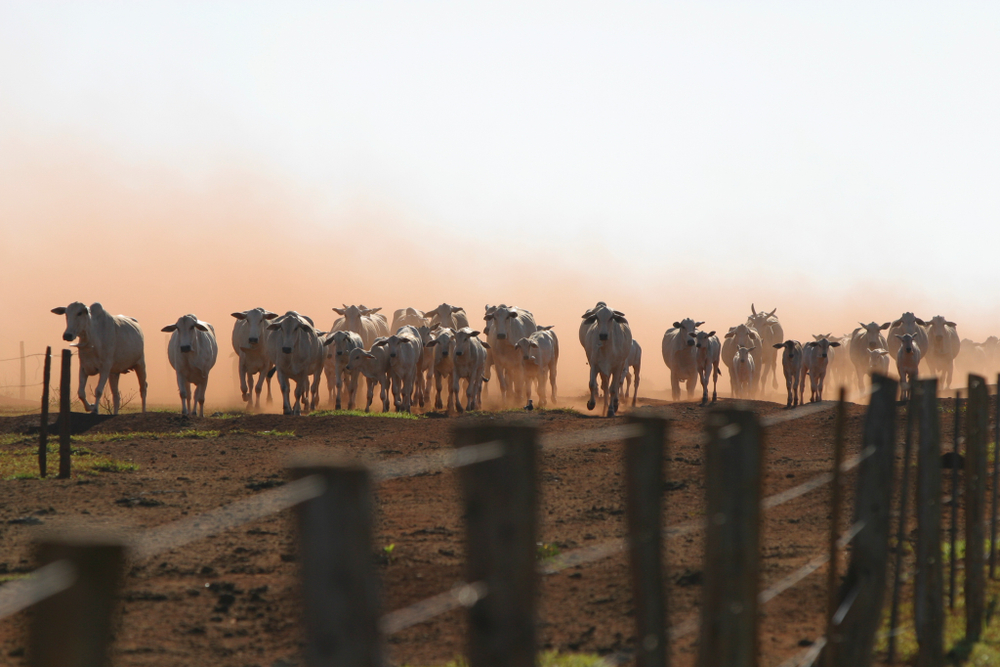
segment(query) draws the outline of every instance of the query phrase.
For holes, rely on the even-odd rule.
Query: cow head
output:
[[[348,329],[355,331],[361,331],[361,319],[362,315],[366,314],[362,309],[354,305],[348,306],[344,303],[344,308],[340,309],[335,307],[331,309],[338,314],[344,316]]]
[[[935,352],[940,353],[944,353],[944,342],[948,326],[954,330],[956,323],[948,321],[942,316],[938,315],[933,317],[927,324],[927,334],[931,344]]]
[[[523,316],[520,310],[514,307],[507,307],[502,305],[496,308],[494,312],[485,318],[492,321],[492,325],[491,330],[495,333],[497,340],[507,340],[511,335],[511,323],[517,320]]]
[[[756,349],[754,345],[748,348],[743,346],[739,346],[737,352],[735,360],[737,363],[746,364],[748,361],[750,354],[752,350]]]
[[[165,326],[160,330],[163,332],[173,332],[172,338],[176,336],[178,343],[178,348],[181,353],[189,353],[196,350],[198,338],[195,333],[196,331],[205,332],[210,331],[210,324],[200,321],[194,314],[189,314],[179,318],[175,324]]]
[[[733,328],[724,336],[727,338],[733,338],[738,347],[751,347],[756,345],[756,341],[760,338],[757,330],[745,324],[741,324]]]
[[[800,342],[790,339],[780,343],[773,344],[773,348],[783,350],[782,355],[783,362],[791,362],[795,360],[796,354],[801,347]]]
[[[714,330],[710,332],[697,331],[689,333],[688,338],[693,339],[696,349],[707,349],[709,345],[709,339],[715,336],[716,332]]]
[[[597,324],[598,341],[603,342],[608,340],[611,334],[612,326],[616,326],[619,324],[628,324],[627,320],[622,312],[610,309],[601,302],[595,308],[584,315],[584,323],[590,325]]]
[[[832,341],[824,337],[824,338],[807,343],[807,347],[814,348],[820,358],[828,358],[830,347],[840,347],[840,342]]]
[[[358,335],[352,332],[344,331],[337,331],[326,337],[323,344],[327,346],[333,345],[333,354],[328,356],[334,356],[338,357],[342,360],[355,348],[361,347],[361,343]]]
[[[906,354],[913,354],[915,349],[919,352],[919,347],[916,343],[915,335],[911,334],[895,335],[901,342],[901,350]]]
[[[469,356],[472,344],[471,340],[480,335],[480,332],[467,327],[454,331],[454,339],[453,346],[455,357],[464,357]],[[489,348],[489,345],[480,341],[484,348]]]
[[[51,310],[52,313],[66,316],[67,325],[63,335],[63,339],[68,342],[75,340],[78,336],[85,338],[89,330],[91,319],[91,310],[84,304],[80,302],[73,302],[67,307],[58,307]]]
[[[860,330],[856,330],[856,335],[860,335],[864,344],[867,349],[872,350],[880,348],[884,346],[884,341],[879,331],[889,329],[892,324],[888,322],[880,325],[874,322],[866,324],[859,322],[861,326]]]
[[[276,313],[273,313],[262,308],[256,308],[247,311],[231,313],[233,317],[239,320],[245,321],[247,325],[248,341],[251,346],[258,344],[265,330],[263,326],[264,322],[272,320],[278,317]]]
[[[455,337],[455,331],[447,327],[439,327],[434,330],[435,335],[432,339],[425,343],[425,347],[431,347],[435,348],[435,355],[436,359],[448,358],[451,353],[452,344]]]
[[[283,354],[291,354],[297,344],[299,331],[310,332],[315,332],[312,322],[290,310],[286,315],[276,319],[268,325],[267,330],[275,333],[271,334],[277,336],[277,344]]]
[[[869,371],[875,371],[882,372],[885,366],[885,359],[889,354],[888,350],[880,348],[876,350],[869,350],[869,363],[868,365]]]
[[[751,308],[752,315],[748,317],[746,324],[759,332],[769,324],[777,322],[777,318],[775,316],[776,308],[769,313],[764,311],[757,312],[752,303]]]
[[[699,326],[705,322],[695,322],[692,318],[687,318],[681,321],[673,323],[673,327],[680,330],[678,334],[679,338],[684,341],[687,346],[694,346],[695,344],[694,335],[698,326]]]
[[[903,332],[913,334],[917,332],[916,325],[924,326],[925,322],[919,318],[916,318],[912,312],[904,312],[899,319],[896,320],[891,323],[892,328],[902,327]]]

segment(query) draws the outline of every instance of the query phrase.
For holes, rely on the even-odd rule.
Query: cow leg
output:
[[[603,401],[602,410],[603,414],[607,417],[608,412],[610,393],[609,395],[610,375],[602,373],[600,374],[601,382],[601,389]]]
[[[97,385],[94,394],[94,404],[93,409],[94,415],[98,413],[102,395],[103,395],[104,389],[109,379],[110,372],[102,369],[100,373]],[[113,414],[117,414],[115,411]]]
[[[110,390],[112,395],[112,407],[113,411],[112,414],[116,415],[119,413],[120,405],[120,397],[119,386],[120,374],[112,373],[108,377]]]
[[[266,376],[267,391],[266,400],[266,405],[271,405],[273,402],[272,398],[271,385],[271,378],[269,374],[271,369],[270,367],[261,372]]]
[[[78,386],[78,397],[83,405],[86,412],[91,412],[96,413],[97,409],[97,405],[91,405],[87,400],[86,388],[89,377],[86,372],[81,363],[79,370],[78,377],[79,381]]]
[[[176,371],[176,379],[182,408],[181,412],[182,416],[187,416],[189,413],[189,385],[182,373]]]
[[[436,394],[434,405],[435,410],[441,410],[443,406],[441,398],[442,390],[443,375],[436,372],[434,374],[434,383]]]
[[[590,364],[590,375],[589,386],[591,393],[591,397],[587,404],[587,410],[593,410],[596,406],[597,393],[598,389],[596,378],[597,374],[596,368],[594,364]]]
[[[713,366],[712,377],[713,382],[712,403],[715,403],[717,399],[717,384],[718,378],[721,374],[717,366]]]
[[[246,408],[249,410],[253,408],[259,411],[260,407],[260,400],[262,391],[266,378],[266,371],[261,371],[258,376],[254,389],[255,397],[251,396]],[[248,374],[248,378],[253,382],[253,376]]]
[[[144,360],[141,360],[132,370],[135,372],[138,383],[141,402],[141,409],[142,413],[146,413],[147,394],[148,386],[146,378],[146,370]]]
[[[204,417],[204,410],[205,396],[207,388],[207,376],[200,384],[196,384],[195,389],[195,401],[197,405],[198,412],[198,416]]]
[[[250,400],[249,388],[250,387],[252,387],[252,377],[247,373],[245,357],[240,353],[239,358],[238,371],[243,402],[246,402]],[[248,388],[248,377],[249,379],[249,386]]]
[[[279,371],[277,374],[279,387],[282,395],[283,403],[283,414],[288,415],[293,414],[290,396],[290,383],[289,378]]]
[[[680,387],[680,380],[677,374],[671,369],[671,393],[673,401],[679,401],[681,392]]]

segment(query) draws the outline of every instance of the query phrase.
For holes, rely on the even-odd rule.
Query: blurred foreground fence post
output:
[[[633,413],[628,422],[642,426],[642,433],[625,441],[626,491],[629,552],[633,598],[636,609],[637,643],[635,660],[638,667],[666,667],[669,663],[667,639],[666,595],[662,561],[662,500],[665,478],[665,448],[668,426],[667,419]]]
[[[875,635],[880,623],[885,594],[893,484],[895,439],[897,382],[880,375],[872,374],[872,391],[863,429],[862,450],[863,459],[859,466],[855,499],[854,524],[862,527],[854,539],[851,560],[840,592],[838,609],[834,617],[835,632],[825,649],[833,652],[831,663],[840,667],[867,667],[872,664]]]
[[[71,446],[70,440],[71,434],[70,387],[71,351],[63,348],[61,363],[60,396],[60,464],[58,477],[62,479],[69,478],[71,473],[71,466],[70,462]]]
[[[985,490],[987,470],[987,440],[989,432],[989,397],[985,378],[970,373],[968,387],[968,406],[966,418],[965,497],[965,535],[966,539],[965,566],[966,640],[979,641],[985,613],[985,547],[986,543],[985,524]]]
[[[911,392],[911,397],[907,403],[905,426],[899,513],[897,525],[890,617],[890,633],[888,639],[887,662],[891,665],[895,660],[896,630],[898,626],[899,606],[899,598],[904,557],[909,493],[910,464],[914,430],[919,404],[913,397]]]
[[[993,455],[994,456],[992,476],[992,500],[990,530],[989,575],[992,579],[996,577],[996,567],[997,561],[996,557],[997,535],[998,505],[1000,501],[1000,374],[997,378],[997,392],[995,398],[995,421]]]
[[[455,443],[458,448],[497,441],[502,442],[502,455],[459,467],[459,476],[465,502],[467,538],[467,583],[485,583],[485,594],[469,608],[467,650],[470,667],[534,667],[536,663],[536,603],[538,584],[536,539],[538,502],[536,429],[531,426],[480,423],[458,426],[455,432]]]
[[[827,576],[827,613],[826,638],[832,637],[834,633],[833,619],[838,606],[837,593],[839,551],[838,547],[841,519],[841,507],[843,502],[842,471],[845,443],[846,403],[846,389],[842,386],[839,391],[838,402],[836,410],[834,441],[834,456],[831,485],[830,525],[828,546],[829,560]],[[829,667],[832,653],[828,651],[823,655],[822,665]]]
[[[930,379],[916,382],[916,399],[919,403],[919,411],[916,495],[917,529],[915,589],[914,594],[915,627],[918,643],[917,667],[941,667],[944,663],[944,638],[943,568],[941,558],[941,511],[942,481],[940,429],[937,398],[937,379]]]
[[[383,647],[378,625],[380,617],[380,591],[372,552],[372,518],[373,494],[371,476],[365,466],[334,456],[317,454],[301,457],[293,462],[289,471],[293,481],[314,475],[322,480],[322,494],[295,506],[299,530],[299,556],[301,572],[306,664],[312,667],[383,667]]]
[[[45,598],[36,605],[31,615],[28,662],[33,667],[104,667],[109,664],[109,646],[112,635],[113,619],[124,574],[125,560],[125,545],[118,540],[80,536],[43,541],[37,547],[39,565],[45,565],[63,560],[71,570],[72,585],[60,592]]]
[[[47,458],[48,424],[49,401],[51,366],[51,347],[46,347],[43,375],[43,389],[41,403],[41,411],[39,433],[39,439],[38,460],[40,477],[44,478],[47,474]]]
[[[761,499],[763,472],[763,434],[755,413],[742,410],[714,410],[709,414],[706,426],[710,439],[705,452],[706,521],[703,600],[697,666],[702,667],[754,667],[758,659],[758,599],[759,591]]]
[[[961,396],[961,391],[956,391],[954,407],[953,436],[953,443],[951,462],[951,483],[949,553],[949,608],[954,610],[956,593],[956,574],[957,560],[955,556],[957,548],[957,534],[958,508],[960,500],[960,495],[958,487],[959,469],[959,462],[961,410],[962,403]]]

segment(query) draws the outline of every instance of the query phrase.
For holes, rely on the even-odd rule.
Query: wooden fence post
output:
[[[763,459],[763,434],[754,412],[728,409],[711,411],[707,421],[709,440],[705,453],[706,525],[703,595],[698,660],[698,667],[754,667],[758,661],[758,607],[760,556],[760,530]]]
[[[50,386],[51,362],[51,347],[46,347],[43,375],[43,391],[41,403],[41,410],[39,434],[39,441],[38,458],[40,477],[44,478],[47,474],[47,453],[49,398]]]
[[[835,631],[833,621],[838,605],[837,595],[838,545],[840,532],[842,496],[842,469],[844,454],[844,449],[846,414],[846,389],[842,386],[839,391],[838,403],[836,409],[834,441],[834,456],[831,485],[831,497],[830,526],[828,546],[829,554],[829,562],[827,576],[827,616],[826,637],[832,637]],[[825,667],[831,667],[832,652],[828,651],[823,656]]]
[[[965,583],[966,639],[972,641],[978,641],[983,625],[985,610],[985,489],[987,473],[987,440],[989,433],[989,397],[985,379],[980,376],[970,374],[968,385],[968,403],[966,427],[967,432],[965,466]]]
[[[633,595],[636,609],[637,641],[635,660],[638,667],[666,667],[669,663],[667,640],[666,596],[662,562],[662,499],[665,477],[665,447],[668,425],[667,419],[633,414],[628,421],[642,426],[643,434],[627,439],[625,445],[627,515],[629,538],[629,553]]]
[[[951,495],[949,569],[949,608],[954,610],[956,593],[956,570],[957,564],[956,553],[958,509],[960,494],[958,489],[960,434],[961,392],[956,390],[953,429],[953,444],[951,464]]]
[[[19,398],[24,401],[26,397],[26,368],[25,345],[22,340],[20,343],[20,381]]]
[[[907,409],[904,438],[904,451],[902,467],[902,486],[900,492],[900,503],[895,546],[895,553],[891,599],[890,624],[890,633],[888,639],[887,663],[891,664],[895,661],[896,631],[898,626],[899,604],[899,593],[904,555],[904,544],[906,532],[909,490],[910,466],[914,427],[916,422],[919,403],[911,399],[907,404]]]
[[[319,454],[297,458],[289,468],[290,477],[296,480],[315,475],[323,481],[323,494],[295,506],[299,535],[306,664],[313,667],[383,667],[383,647],[378,625],[380,617],[380,589],[375,570],[372,542],[372,515],[373,497],[371,475],[365,467],[336,456]]]
[[[70,385],[71,351],[63,348],[61,365],[60,404],[60,464],[58,478],[62,479],[69,478],[71,473],[71,464],[70,460],[71,450],[70,438],[71,434]]]
[[[458,469],[465,502],[467,537],[467,582],[485,582],[487,593],[470,607],[467,650],[470,667],[534,667],[536,659],[536,601],[538,588],[536,554],[538,493],[536,479],[537,454],[536,429],[530,426],[475,423],[456,427],[455,446],[461,447],[499,440],[503,442],[504,454],[498,458],[474,463]]]
[[[995,579],[997,561],[996,556],[997,534],[998,506],[1000,502],[1000,375],[997,377],[997,391],[995,399],[995,417],[994,446],[993,451],[994,457],[992,479],[992,499],[990,531],[989,576]]]
[[[125,545],[117,540],[81,536],[41,542],[36,549],[41,566],[64,559],[72,566],[75,581],[70,587],[39,602],[31,615],[28,663],[34,667],[105,667],[109,662],[108,648],[112,635],[112,624],[125,564]]]
[[[943,569],[941,558],[941,505],[942,483],[940,429],[937,398],[937,379],[930,379],[916,382],[916,399],[919,403],[919,418],[918,461],[916,487],[917,533],[915,590],[914,599],[916,633],[918,641],[917,667],[942,667],[944,663],[944,639]]]
[[[862,452],[872,451],[859,466],[855,499],[854,523],[862,523],[863,527],[853,541],[852,556],[840,594],[840,603],[835,619],[837,630],[827,648],[833,652],[832,662],[839,667],[868,667],[872,663],[875,634],[880,623],[885,594],[893,484],[897,382],[873,373],[871,395],[863,429]]]

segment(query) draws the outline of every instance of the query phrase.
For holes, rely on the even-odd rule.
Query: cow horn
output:
[[[755,317],[756,313],[757,315],[753,302],[751,306],[752,315],[754,315]]]

